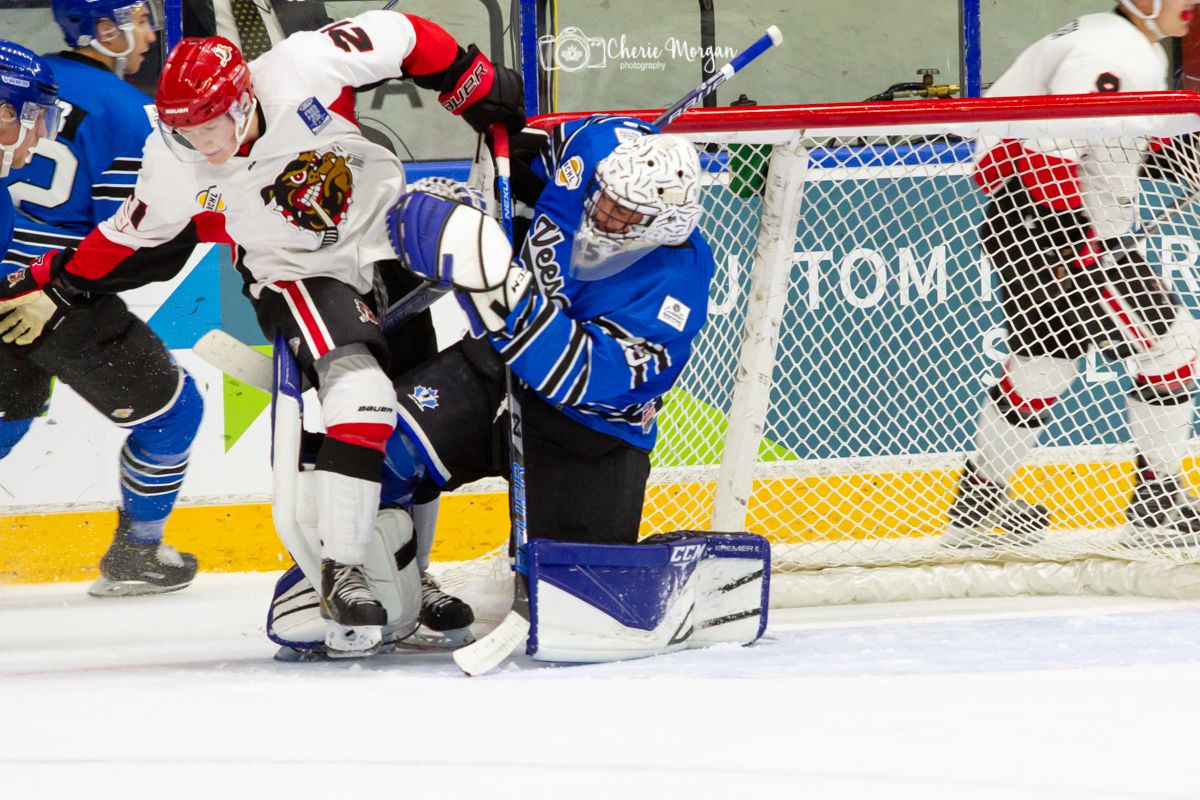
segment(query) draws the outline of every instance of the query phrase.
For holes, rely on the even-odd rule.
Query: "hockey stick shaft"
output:
[[[527,536],[525,466],[523,443],[523,415],[517,392],[518,380],[508,368],[505,373],[509,413],[510,462],[509,491],[511,524],[510,529],[510,556],[513,560],[514,578],[514,595],[512,609],[495,629],[474,643],[454,651],[453,657],[457,665],[468,675],[475,676],[488,672],[506,660],[525,639],[530,629],[530,612],[526,569],[524,561]],[[501,124],[492,127],[493,144],[501,222],[507,234],[512,237],[512,207],[508,134]]]
[[[711,76],[665,111],[653,123],[660,131],[673,122],[687,110],[703,100],[708,95],[769,49],[782,43],[783,37],[779,29],[772,24],[763,35]]]

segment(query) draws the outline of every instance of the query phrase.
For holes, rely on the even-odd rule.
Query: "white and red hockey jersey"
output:
[[[1148,137],[1057,138],[978,142],[975,179],[984,192],[993,193],[1015,174],[1035,201],[1056,210],[1080,209],[1087,215],[1099,237],[1106,238],[1126,234],[1134,224],[1138,193],[1137,168],[1149,143]],[[1158,91],[1166,89],[1167,57],[1161,45],[1152,42],[1128,19],[1116,11],[1082,16],[1028,47],[986,93],[988,97]]]
[[[366,294],[372,287],[374,262],[394,257],[383,220],[387,208],[405,189],[404,171],[396,155],[362,136],[354,119],[354,88],[399,76],[416,61],[431,59],[419,49],[420,32],[434,30],[426,47],[457,49],[452,39],[426,21],[390,11],[370,11],[316,31],[294,34],[248,65],[265,127],[250,147],[220,166],[179,160],[157,131],[148,138],[134,194],[114,216],[100,225],[81,246],[66,271],[94,282],[133,250],[171,241],[196,217],[207,240],[230,239],[245,250],[244,265],[251,275],[250,293],[257,298],[266,284],[320,276],[335,278]],[[447,60],[443,52],[434,61]]]

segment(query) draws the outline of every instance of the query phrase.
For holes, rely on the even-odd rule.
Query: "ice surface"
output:
[[[367,662],[276,664],[262,628],[273,575],[202,575],[193,587],[173,595],[115,600],[86,598],[86,584],[0,587],[0,796],[7,798],[241,798],[245,797],[522,798],[760,797],[803,798],[1200,798],[1195,732],[1200,712],[1200,604],[1124,599],[1028,599],[900,604],[776,612],[768,639],[753,648],[723,647],[622,664],[550,667],[519,658],[495,676],[466,679],[444,653],[393,655]]]

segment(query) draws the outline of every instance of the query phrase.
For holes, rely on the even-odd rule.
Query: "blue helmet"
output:
[[[18,120],[21,130],[15,143],[7,145],[0,143],[0,178],[5,175],[12,163],[15,150],[19,148],[31,130],[36,130],[39,121],[44,122],[45,130],[42,138],[53,139],[59,132],[61,116],[58,100],[58,84],[49,65],[42,57],[11,41],[0,40],[0,127]]]
[[[148,12],[150,25],[155,31],[160,30],[162,17],[161,0],[53,0],[52,7],[54,17],[63,32],[67,45],[71,47],[91,46],[107,56],[122,57],[132,52],[134,45],[132,32],[136,23],[134,17],[137,10],[142,7]],[[109,20],[125,33],[126,47],[122,53],[114,51],[99,42],[96,38],[96,24],[101,20]]]

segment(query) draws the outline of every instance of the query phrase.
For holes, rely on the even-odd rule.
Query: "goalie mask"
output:
[[[155,98],[160,132],[175,155],[182,160],[192,162],[206,160],[214,164],[223,164],[234,154],[248,136],[257,108],[250,71],[238,48],[222,37],[210,37],[204,39],[186,38],[173,50],[164,67]]]
[[[0,40],[0,177],[6,176],[10,168],[24,166],[39,141],[55,139],[61,128],[61,110],[57,100],[58,86],[50,66],[44,59],[25,48],[12,42]],[[32,136],[33,147],[28,146]],[[10,136],[14,139],[10,142],[6,141]]]
[[[598,280],[612,276],[629,267],[658,246],[684,244],[697,226],[701,215],[700,195],[701,171],[698,157],[693,146],[682,137],[655,133],[621,144],[597,164],[584,203],[584,211],[573,242],[570,275],[579,280]]]

